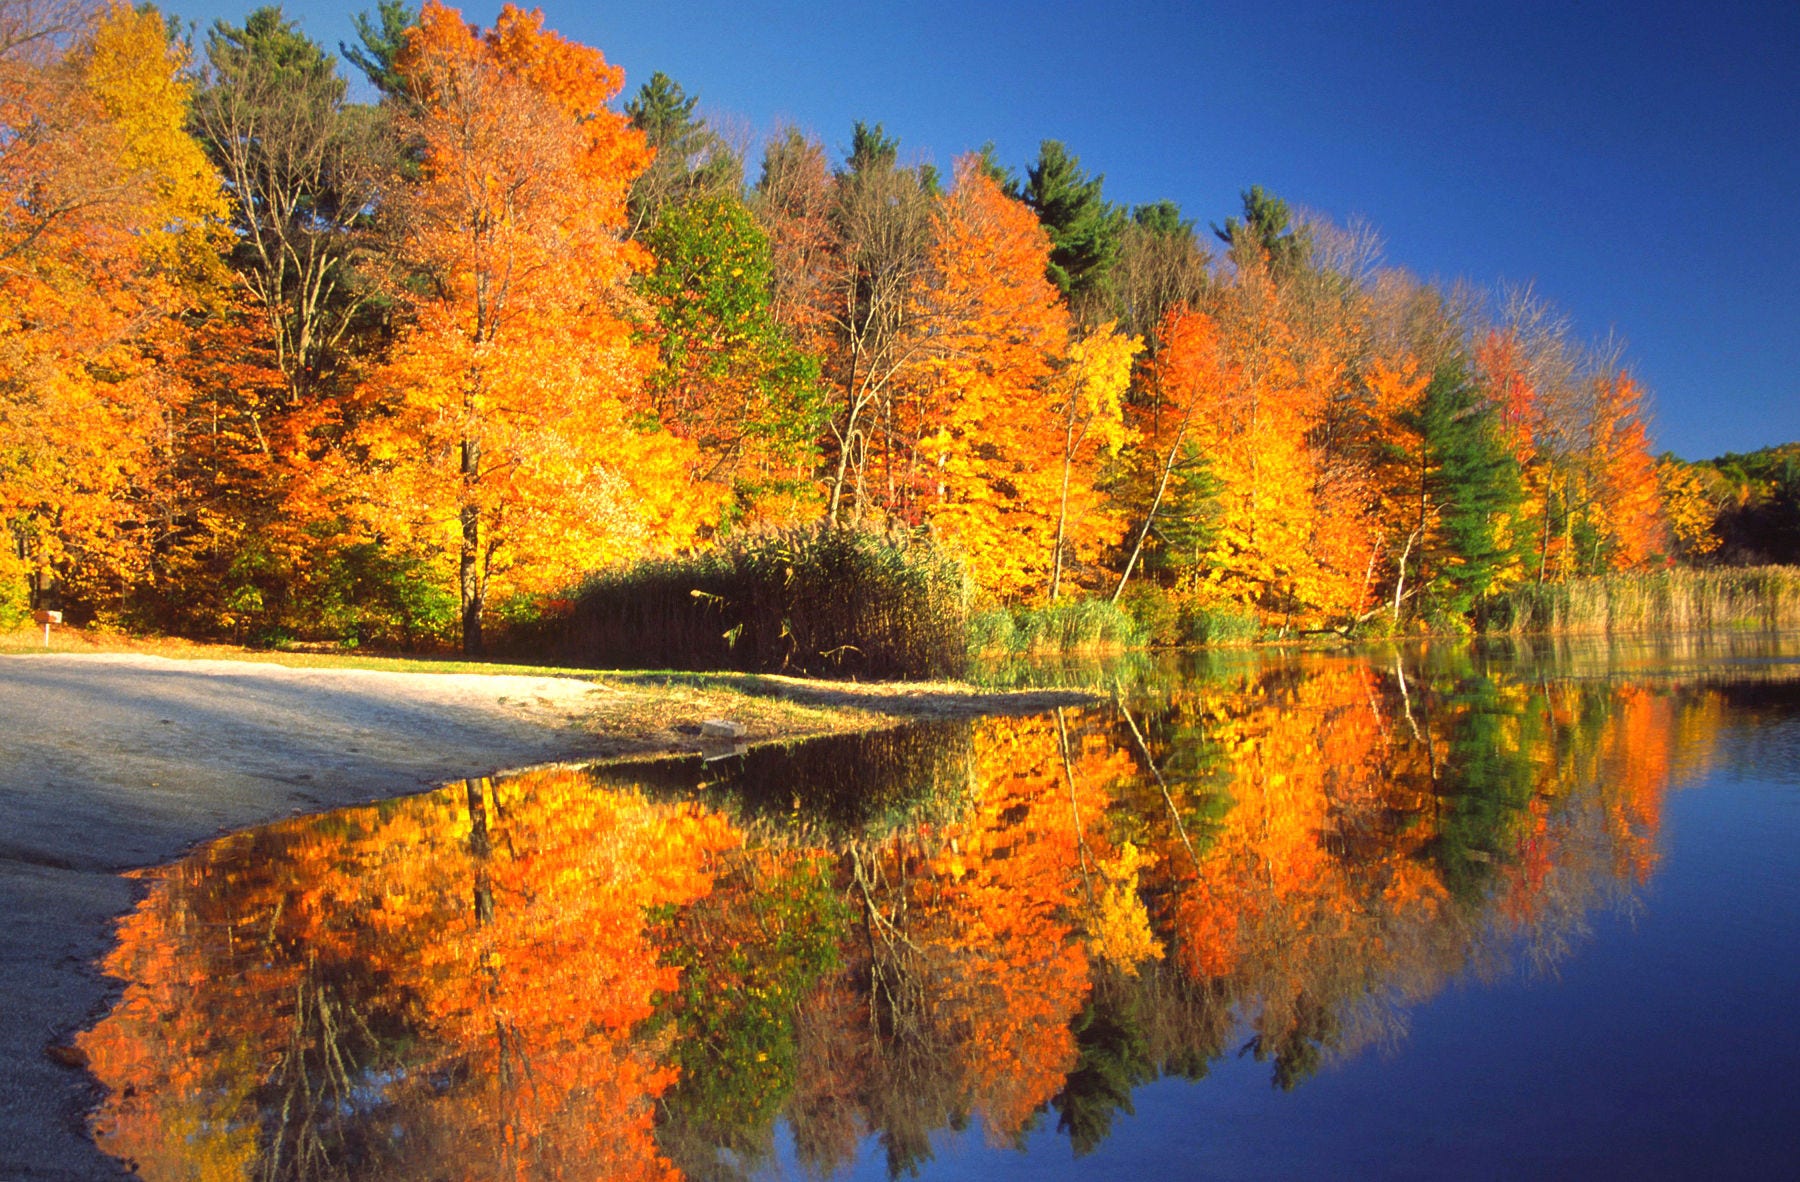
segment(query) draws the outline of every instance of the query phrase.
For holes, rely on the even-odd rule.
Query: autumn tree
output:
[[[1144,348],[1140,338],[1123,335],[1111,322],[1070,343],[1060,371],[1052,385],[1054,401],[1051,408],[1060,428],[1059,481],[1048,596],[1054,602],[1060,593],[1065,567],[1093,555],[1098,546],[1117,540],[1116,522],[1101,523],[1108,505],[1097,487],[1105,460],[1116,457],[1128,436],[1124,413],[1124,397],[1131,378],[1133,359]]]
[[[1591,567],[1596,570],[1642,570],[1667,552],[1666,529],[1662,515],[1654,459],[1649,448],[1643,388],[1626,372],[1603,374],[1594,379],[1585,458],[1590,472],[1592,499],[1589,507],[1593,531]]]
[[[451,9],[428,3],[398,65],[417,104],[401,126],[424,146],[421,176],[393,191],[390,200],[406,231],[401,254],[423,276],[413,322],[370,387],[372,417],[360,439],[371,473],[362,480],[361,510],[371,530],[397,544],[454,555],[465,651],[480,652],[484,612],[495,585],[516,592],[547,588],[619,556],[683,543],[713,515],[718,498],[690,489],[694,448],[638,419],[642,382],[653,358],[632,339],[628,280],[643,264],[623,236],[629,186],[649,161],[642,136],[605,105],[622,85],[622,72],[594,51],[544,30],[540,17],[507,6],[492,29],[478,35]]]
[[[19,4],[0,7],[0,339],[0,519],[6,523],[7,551],[0,577],[36,605],[54,593],[87,608],[115,607],[143,574],[159,538],[151,527],[157,476],[155,447],[180,392],[148,363],[148,341],[205,298],[224,205],[216,176],[185,129],[189,93],[184,46],[170,38],[159,14],[118,7]]]
[[[1218,490],[1205,550],[1193,557],[1179,577],[1184,597],[1199,609],[1255,610],[1277,628],[1311,620],[1334,595],[1326,585],[1343,574],[1323,566],[1315,549],[1320,524],[1315,493],[1321,465],[1314,434],[1337,377],[1332,354],[1307,338],[1304,324],[1291,314],[1286,293],[1262,268],[1245,268],[1215,295],[1209,309],[1217,329],[1216,345],[1195,337],[1196,348],[1216,348],[1227,381],[1205,383],[1188,432]],[[1194,363],[1165,350],[1157,365],[1167,360],[1170,389],[1187,380],[1174,373]]]
[[[735,516],[795,525],[817,516],[812,478],[825,411],[817,359],[800,352],[771,311],[772,262],[767,238],[738,197],[723,194],[667,204],[642,240],[656,262],[637,282],[657,317],[659,365],[648,381],[651,408],[667,429],[699,446],[705,466],[703,477],[732,491]]]
[[[1656,474],[1661,501],[1661,511],[1667,525],[1676,556],[1689,565],[1705,565],[1718,551],[1723,543],[1716,529],[1719,505],[1717,501],[1718,490],[1705,471],[1666,453],[1657,460]]]
[[[837,265],[837,241],[832,219],[835,191],[823,144],[790,128],[771,138],[764,150],[759,177],[748,199],[771,245],[771,312],[806,351],[821,352],[829,342],[828,326],[831,303],[826,294]]]
[[[1030,211],[966,161],[959,168],[955,189],[936,203],[930,272],[914,300],[930,350],[923,360],[915,432],[931,484],[925,513],[939,539],[965,557],[979,584],[992,595],[1013,599],[1049,586],[1061,544],[1054,534],[1064,444],[1072,442],[1073,418],[1058,423],[1051,387],[1070,337],[1068,312],[1046,273],[1049,239]],[[1079,403],[1069,402],[1070,415],[1080,415]]]

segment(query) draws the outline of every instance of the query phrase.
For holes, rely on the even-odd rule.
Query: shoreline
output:
[[[728,718],[746,727],[740,743],[781,742],[931,719],[1033,713],[1097,700],[1082,691],[984,691],[952,683],[832,683],[765,675],[731,674],[434,671],[218,658],[218,656],[54,651],[0,653],[0,714],[9,736],[0,752],[0,983],[9,1001],[0,1040],[0,1178],[83,1179],[130,1176],[86,1139],[84,1117],[97,1098],[96,1086],[79,1065],[51,1052],[105,1012],[118,988],[95,968],[143,887],[126,873],[165,864],[210,839],[277,819],[435,789],[446,782],[544,765],[686,754],[715,748],[698,733],[705,719]]]

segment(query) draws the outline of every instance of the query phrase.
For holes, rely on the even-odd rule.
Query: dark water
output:
[[[1081,674],[1118,691],[1112,704],[1036,717],[924,726],[705,761],[548,770],[234,834],[155,874],[106,968],[129,983],[119,1006],[82,1039],[109,1097],[91,1120],[98,1142],[149,1178],[830,1177],[1780,1177],[1800,1170],[1800,665],[1784,647],[1731,646],[1223,658],[1188,667],[1128,665]]]

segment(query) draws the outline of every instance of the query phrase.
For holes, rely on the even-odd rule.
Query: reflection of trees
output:
[[[114,1091],[93,1122],[99,1142],[150,1177],[189,1177],[197,1160],[219,1163],[223,1176],[274,1178],[439,1177],[450,1162],[464,1176],[663,1176],[669,1167],[652,1139],[652,1100],[675,1080],[658,1047],[633,1037],[658,992],[674,987],[677,971],[661,964],[644,936],[647,911],[685,904],[708,892],[707,860],[736,840],[722,822],[686,806],[653,806],[636,796],[591,792],[577,773],[550,770],[495,786],[482,781],[427,797],[280,824],[211,846],[158,882],[125,926],[107,969],[132,981],[116,1011],[83,1038],[98,1074]]]
[[[643,763],[629,763],[595,769],[597,783],[685,796],[704,789],[718,805],[745,821],[771,824],[789,840],[800,838],[825,843],[849,834],[866,836],[961,812],[970,790],[970,729],[967,723],[932,722],[881,730],[823,737],[787,746],[767,746],[709,761],[697,756]]]
[[[681,970],[670,1015],[671,1059],[680,1079],[664,1097],[659,1143],[690,1178],[737,1175],[736,1163],[755,1163],[768,1158],[775,1119],[794,1091],[799,1049],[798,1015],[822,976],[837,966],[844,916],[827,857],[820,852],[764,849],[735,853],[717,868],[713,893],[680,910],[657,935],[664,962]]]
[[[826,1176],[877,1137],[895,1174],[929,1160],[933,1132],[980,1124],[991,1139],[1011,1144],[1050,1114],[1079,1154],[1100,1144],[1140,1083],[1164,1074],[1199,1079],[1222,1054],[1254,1053],[1282,1088],[1402,1027],[1404,1011],[1460,975],[1552,964],[1575,944],[1592,909],[1628,900],[1655,866],[1661,798],[1677,768],[1702,757],[1725,714],[1720,693],[1632,683],[1520,681],[1452,652],[1406,669],[1324,659],[1161,685],[1118,708],[889,734],[800,756],[605,771],[605,782],[563,769],[274,826],[219,842],[157,878],[107,966],[131,982],[117,1010],[83,1040],[112,1095],[93,1121],[97,1137],[148,1177],[744,1176],[770,1160],[777,1120],[787,1120],[801,1165]],[[698,788],[710,811],[679,801],[681,784]]]
[[[1131,765],[1097,734],[1080,750],[1069,748],[1055,718],[980,724],[974,731],[975,798],[955,823],[852,845],[844,857],[859,922],[846,975],[868,1004],[862,1102],[867,1127],[880,1136],[894,1172],[912,1168],[930,1156],[929,1133],[980,1117],[991,1138],[1013,1141],[1061,1086],[1077,1057],[1070,1025],[1082,1006],[1089,985],[1088,958],[1074,920],[1085,904],[1084,859],[1109,856],[1103,833],[1083,834],[1078,818],[1103,819],[1108,784]],[[796,1120],[796,1138],[804,1143],[826,1143]]]
[[[1346,1053],[1400,1030],[1402,1008],[1432,995],[1457,973],[1497,973],[1517,950],[1539,967],[1566,953],[1593,907],[1625,898],[1653,864],[1658,807],[1676,746],[1703,752],[1718,726],[1717,702],[1707,693],[1568,683],[1530,684],[1493,676],[1464,657],[1407,672],[1330,661],[1305,678],[1281,669],[1268,686],[1194,687],[1191,702],[1175,695],[1146,721],[1153,753],[1200,717],[1223,758],[1174,790],[1229,798],[1194,874],[1177,858],[1163,861],[1171,875],[1151,884],[1179,966],[1194,980],[1213,982],[1248,1027],[1246,1049],[1272,1062],[1275,1083],[1292,1087],[1331,1055]],[[1157,850],[1173,854],[1176,842],[1166,835]]]

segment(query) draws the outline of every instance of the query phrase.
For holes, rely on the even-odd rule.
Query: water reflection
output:
[[[766,1165],[783,1122],[804,1168],[829,1176],[876,1137],[896,1174],[930,1159],[933,1131],[978,1123],[1001,1143],[1051,1121],[1080,1153],[1101,1143],[1138,1085],[1165,1074],[1199,1078],[1224,1055],[1254,1054],[1279,1088],[1297,1087],[1325,1061],[1398,1037],[1405,1010],[1460,977],[1556,963],[1596,907],[1627,904],[1657,866],[1660,810],[1669,786],[1708,761],[1735,690],[1673,681],[1513,674],[1488,657],[1440,652],[1414,664],[1334,658],[1235,664],[1211,677],[1151,681],[1110,708],[922,728],[722,761],[538,772],[239,833],[157,873],[105,968],[130,983],[116,1009],[81,1041],[109,1095],[91,1122],[98,1143],[149,1178],[739,1177]]]

